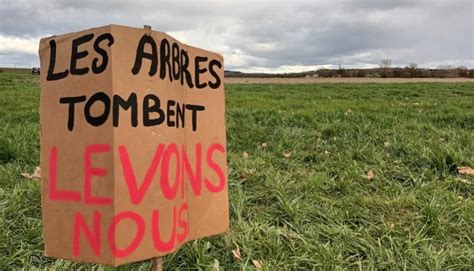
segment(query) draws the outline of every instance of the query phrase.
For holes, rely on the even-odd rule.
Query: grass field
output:
[[[224,79],[226,84],[283,84],[304,84],[327,83],[447,83],[445,82],[454,83],[474,83],[474,78],[466,78],[462,77],[454,78],[388,78],[366,77],[331,77],[309,78],[300,77],[294,78],[260,78],[238,77],[228,77]]]
[[[165,257],[165,269],[253,269],[252,259],[260,261],[266,270],[303,269],[427,269],[434,270],[457,269],[472,270],[474,266],[474,224],[473,177],[456,173],[457,166],[474,166],[474,83],[407,83],[403,84],[307,84],[303,85],[239,84],[226,86],[231,231],[227,234],[189,243],[177,252]],[[39,183],[22,177],[21,172],[31,172],[39,163],[39,88],[37,75],[2,73],[0,77],[0,270],[18,269],[63,270],[79,269],[114,270],[110,267],[50,259],[43,256]],[[143,262],[119,268],[149,270],[151,262]],[[231,250],[240,247],[241,261],[234,259]],[[369,169],[376,175],[373,179],[366,178]]]

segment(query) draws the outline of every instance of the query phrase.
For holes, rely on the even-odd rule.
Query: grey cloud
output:
[[[414,61],[421,65],[432,63],[452,63],[470,65],[474,62],[473,49],[474,41],[473,2],[468,0],[406,1],[348,1],[242,1],[230,3],[225,1],[193,1],[189,2],[144,0],[140,1],[62,1],[58,0],[46,1],[0,0],[0,36],[29,38],[69,32],[112,23],[139,27],[147,23],[159,31],[184,33],[189,44],[217,50],[230,60],[239,59],[243,61],[230,61],[226,69],[248,69],[254,67],[276,68],[280,66],[343,64],[348,66],[355,65],[376,65],[382,58],[391,58],[396,65],[404,65]],[[27,59],[24,55],[18,54],[18,60],[12,54],[7,58],[0,55],[0,66]]]
[[[354,56],[365,52],[369,55],[392,58],[395,64],[402,65],[412,62],[426,63],[435,60],[464,60],[473,62],[473,31],[472,2],[466,1],[429,2],[425,1],[404,1],[397,5],[393,2],[383,1],[356,1],[350,2],[346,1],[346,4],[338,2],[337,8],[334,13],[328,11],[327,6],[310,5],[306,4],[289,6],[285,9],[275,9],[271,16],[261,20],[255,19],[253,24],[245,23],[239,34],[246,37],[245,42],[235,40],[232,45],[251,55],[265,59],[266,64],[270,66],[286,65],[298,63],[303,65],[336,64],[330,62],[337,59],[343,63],[345,59],[352,60]],[[275,44],[275,48],[262,50],[254,46],[260,42]],[[246,18],[246,23],[253,17],[258,19],[258,13],[263,13],[263,10],[258,10]],[[379,59],[370,58],[365,60],[369,64],[378,64]]]
[[[1,53],[0,51],[0,57],[1,61],[0,63],[0,67],[3,67],[2,62],[8,63],[9,64],[4,66],[13,67],[20,67],[18,68],[26,67],[30,67],[37,66],[38,56],[30,54],[22,53]]]
[[[2,0],[0,8],[0,33],[8,35],[21,36],[25,37],[69,32],[102,25],[113,24],[124,24],[134,26],[140,26],[146,24],[151,24],[163,31],[176,31],[189,29],[198,26],[200,20],[209,16],[219,15],[219,5],[201,4],[197,3],[191,4],[185,4],[174,1],[164,2],[148,0],[142,1],[93,1],[89,0],[83,1],[59,0],[41,1],[35,0],[31,1],[19,0],[12,1]]]

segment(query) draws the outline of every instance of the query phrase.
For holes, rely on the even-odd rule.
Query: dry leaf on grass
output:
[[[240,174],[240,179],[243,181],[248,180],[246,179],[252,176],[255,175],[256,171],[256,169],[255,168],[251,168],[249,169],[243,169]]]
[[[241,259],[241,255],[239,246],[236,245],[236,249],[232,250],[233,258],[238,261],[242,260]]]
[[[220,264],[218,260],[216,259],[214,259],[212,266],[212,270],[215,271],[219,271],[220,269]]]
[[[470,183],[468,180],[457,177],[459,178],[456,179],[463,183],[467,184]]]
[[[40,167],[36,167],[34,172],[33,174],[25,173],[21,173],[21,177],[22,176],[29,179],[41,179],[41,171]]]
[[[255,268],[258,269],[262,269],[263,265],[262,265],[261,261],[257,260],[252,260],[252,262]]]
[[[244,153],[242,154],[243,158],[247,159],[249,156],[250,155],[246,152],[242,152]]]
[[[292,154],[291,150],[290,152],[284,152],[282,153],[285,158],[290,158]]]
[[[325,155],[329,156],[331,153],[329,151],[325,150],[324,154],[325,152]]]
[[[459,174],[470,175],[474,175],[474,169],[470,167],[458,167],[457,170]]]
[[[368,180],[373,180],[375,176],[374,172],[371,170],[369,170],[366,177],[367,177]]]

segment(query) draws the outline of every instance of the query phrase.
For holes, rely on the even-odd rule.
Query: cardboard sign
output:
[[[227,186],[226,146],[224,106],[223,59],[220,55],[182,44],[167,34],[149,30],[111,25],[69,34],[45,38],[40,41],[41,77],[41,98],[40,109],[43,230],[46,256],[114,265],[114,266],[164,255],[174,251],[187,241],[228,231],[229,222]]]

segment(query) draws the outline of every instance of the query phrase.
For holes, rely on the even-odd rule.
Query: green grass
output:
[[[31,74],[31,68],[18,68],[4,67],[0,67],[0,73],[18,73],[27,74]]]
[[[474,177],[456,174],[456,166],[474,166],[474,83],[408,83],[404,84],[326,84],[304,85],[226,85],[230,205],[231,211],[231,231],[227,234],[191,242],[175,253],[165,257],[165,268],[176,269],[251,269],[253,259],[260,260],[267,270],[302,269],[424,269],[438,270],[474,268],[474,203],[472,197]],[[0,73],[0,270],[18,269],[63,270],[81,269],[114,270],[110,267],[50,259],[43,256],[39,183],[19,176],[23,172],[31,172],[39,163],[39,133],[38,114],[39,88],[37,75]],[[149,270],[151,262],[142,262],[118,268]],[[231,253],[236,244],[241,248],[242,261],[234,260]],[[364,177],[370,169],[376,174],[372,181]]]

